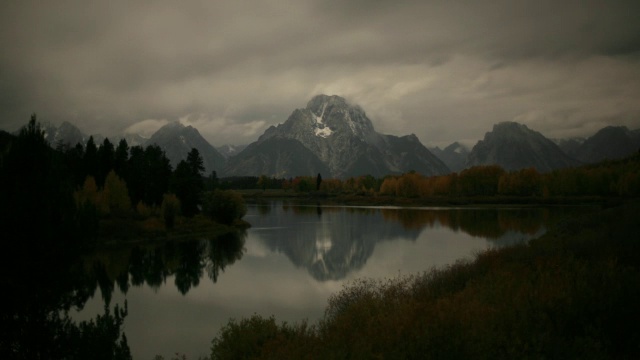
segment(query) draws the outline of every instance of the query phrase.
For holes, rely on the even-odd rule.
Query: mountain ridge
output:
[[[304,146],[328,168],[330,177],[342,178],[364,175],[382,176],[414,170],[427,175],[447,174],[450,170],[426,148],[419,141],[415,135],[401,136],[384,135],[376,132],[372,123],[362,108],[357,105],[351,105],[343,98],[336,95],[316,95],[308,102],[305,108],[295,109],[285,122],[268,128],[255,142],[259,144],[274,138],[295,140]],[[232,176],[239,172],[238,168],[246,169],[248,165],[234,162],[239,159],[244,161],[261,156],[250,145],[227,166],[225,173]],[[412,150],[412,155],[407,151],[398,151],[406,148]],[[297,169],[290,169],[288,173],[296,173]]]
[[[484,139],[479,141],[472,149],[467,158],[466,167],[482,165],[498,165],[508,171],[532,167],[541,172],[548,172],[556,169],[577,166],[580,162],[568,156],[553,142],[538,132],[530,129],[525,125],[515,122],[502,122],[494,125],[492,131],[486,133]]]

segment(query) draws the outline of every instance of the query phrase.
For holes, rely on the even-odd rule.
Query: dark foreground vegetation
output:
[[[635,202],[601,211],[562,223],[542,237],[527,244],[480,253],[473,262],[461,262],[443,269],[434,269],[424,274],[385,280],[363,279],[353,283],[331,298],[323,319],[316,324],[279,324],[275,318],[255,315],[250,318],[230,321],[213,340],[211,358],[312,359],[444,359],[497,359],[550,358],[631,359],[640,358],[640,331],[636,325],[640,320],[640,239],[639,204]]]
[[[49,147],[35,115],[16,137],[0,131],[0,232],[2,240],[0,255],[0,283],[3,293],[3,305],[0,309],[0,359],[131,359],[123,321],[128,314],[127,303],[110,305],[110,294],[116,282],[123,293],[131,285],[160,283],[169,276],[175,276],[178,289],[184,293],[197,284],[206,265],[213,282],[225,265],[239,258],[243,239],[235,225],[241,225],[246,209],[241,198],[233,193],[210,188],[202,176],[202,160],[197,150],[191,151],[186,159],[172,169],[163,151],[158,146],[130,147],[123,140],[115,148],[107,138],[99,148],[90,138],[87,145]],[[86,261],[86,251],[114,244],[126,244],[134,247],[127,263],[114,275],[96,261]],[[105,303],[104,313],[91,320],[75,322],[68,313],[73,309],[81,309],[94,294],[97,288],[101,289]],[[150,247],[157,256],[159,244],[171,250],[166,257],[140,256]],[[163,259],[172,259],[174,268],[161,273],[156,266]],[[168,240],[186,241],[180,245],[163,244]],[[208,263],[203,260],[204,247],[208,252]],[[208,244],[200,249],[203,240]],[[185,242],[196,239],[201,242]]]
[[[78,144],[73,147],[58,144],[54,150],[45,140],[43,132],[34,114],[30,121],[15,137],[4,132],[0,138],[0,186],[4,189],[1,195],[0,218],[7,223],[3,230],[18,238],[11,243],[15,245],[33,243],[81,246],[116,239],[120,241],[174,237],[201,231],[230,231],[224,225],[247,225],[241,221],[247,210],[241,198],[233,193],[214,188],[215,179],[203,178],[203,161],[197,149],[193,149],[173,170],[163,150],[156,145],[129,147],[124,138],[115,146],[107,139],[98,147],[91,137],[85,146]]]

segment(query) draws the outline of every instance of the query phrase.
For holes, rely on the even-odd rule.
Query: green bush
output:
[[[213,190],[215,191],[205,193],[203,197],[203,213],[219,223],[230,225],[235,221],[241,219],[247,213],[247,208],[241,195],[234,191],[228,190]]]

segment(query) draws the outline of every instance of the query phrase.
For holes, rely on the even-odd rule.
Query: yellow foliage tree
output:
[[[122,216],[126,214],[131,208],[131,202],[126,184],[112,169],[108,174],[105,181],[105,186],[103,192],[103,200],[106,204],[111,214]]]
[[[397,179],[394,177],[388,177],[386,178],[385,178],[381,185],[379,192],[383,195],[396,195],[397,191]]]

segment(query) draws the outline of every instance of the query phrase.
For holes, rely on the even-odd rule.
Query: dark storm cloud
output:
[[[640,23],[636,19],[640,7],[637,1],[324,1],[303,2],[290,0],[253,2],[163,1],[147,3],[130,1],[91,2],[73,0],[52,2],[4,2],[0,7],[0,127],[12,130],[25,123],[31,111],[52,122],[73,121],[84,131],[112,134],[128,129],[153,129],[175,119],[196,125],[206,137],[217,145],[223,142],[246,143],[255,140],[266,127],[285,121],[294,108],[302,107],[317,92],[343,95],[366,110],[379,131],[396,134],[415,133],[426,143],[445,143],[460,139],[479,139],[495,122],[516,119],[549,136],[589,135],[600,126],[617,123],[639,129],[640,121]]]

